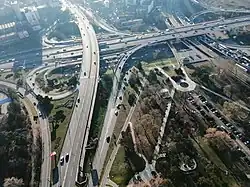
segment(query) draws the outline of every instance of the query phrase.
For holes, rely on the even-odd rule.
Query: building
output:
[[[14,11],[16,16],[19,21],[23,20],[23,15],[20,9],[19,2],[17,1],[13,1],[15,2],[11,2],[11,6],[13,10]]]
[[[58,0],[48,0],[48,5],[51,7],[57,7],[61,6],[60,1]]]
[[[137,9],[138,16],[139,14],[141,17],[145,17],[144,16],[149,14],[154,8],[154,0],[141,0],[140,3],[140,4]]]
[[[154,6],[154,1],[152,0],[150,4],[148,5],[147,9],[147,13],[149,13],[153,10]]]
[[[125,6],[133,6],[137,4],[137,0],[125,0],[124,3],[125,1]]]
[[[121,22],[121,24],[120,28],[125,29],[132,29],[132,30],[141,26],[144,24],[143,21],[143,19],[136,19],[132,20]]]
[[[39,19],[40,21],[40,17],[38,12],[36,8],[34,7],[27,7],[29,8],[25,8],[24,11],[25,16],[29,24],[32,26],[33,30],[39,30],[41,29]]]
[[[29,37],[29,33],[17,24],[14,22],[8,22],[10,23],[1,24],[0,27],[0,46],[4,46],[5,45],[10,44],[21,39],[23,39]]]
[[[12,42],[17,40],[18,38],[16,31],[16,26],[15,22],[10,22],[12,23],[8,23],[0,25],[0,45],[4,45]]]

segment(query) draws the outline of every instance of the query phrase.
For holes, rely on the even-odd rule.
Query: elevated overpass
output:
[[[94,107],[95,100],[98,82],[99,72],[99,49],[97,39],[94,30],[90,24],[86,17],[79,8],[66,1],[62,0],[62,2],[71,12],[77,20],[79,29],[81,33],[82,39],[82,47],[81,51],[83,55],[83,59],[81,68],[80,83],[78,94],[78,106],[74,108],[74,109],[66,136],[64,142],[63,148],[60,156],[64,156],[69,153],[70,158],[68,162],[63,167],[58,164],[59,172],[59,181],[53,186],[64,186],[66,187],[75,186],[75,182],[78,172],[80,161],[81,155],[84,156],[85,147],[87,143],[91,120]]]
[[[250,25],[250,16],[246,16],[244,17],[240,17],[232,19],[226,19],[222,21],[220,20],[212,21],[204,23],[198,23],[196,24],[177,27],[172,29],[167,32],[163,32],[143,34],[135,36],[131,36],[123,38],[116,39],[112,39],[109,41],[103,42],[99,42],[100,50],[100,54],[111,54],[115,51],[120,49],[124,49],[142,44],[155,42],[160,41],[177,39],[190,37],[197,36],[205,34],[224,30],[238,27]],[[32,50],[26,51],[28,52],[13,54],[15,55],[2,56],[2,60],[6,60],[9,58],[28,59],[41,58],[40,55],[42,55],[42,60],[51,60],[69,58],[78,56],[82,53],[81,49],[81,45],[73,46],[59,48],[46,48],[39,56]],[[106,45],[106,47],[102,49],[101,45]],[[226,28],[222,28],[222,26],[226,26]],[[82,45],[86,45],[87,44],[82,44]]]
[[[193,16],[189,19],[193,21],[194,20],[203,15],[210,13],[216,13],[214,14],[219,13],[235,13],[233,14],[237,13],[250,14],[250,11],[248,10],[229,10],[221,9],[215,10],[209,9],[211,10],[205,10],[197,13],[193,15],[191,15]]]

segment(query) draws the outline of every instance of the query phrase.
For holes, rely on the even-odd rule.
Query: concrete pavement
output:
[[[59,182],[54,186],[74,186],[79,167],[81,156],[84,160],[85,152],[85,142],[87,141],[88,137],[94,104],[97,87],[97,80],[99,72],[99,50],[97,40],[93,29],[86,18],[78,8],[68,2],[64,1],[62,3],[66,5],[75,16],[77,20],[79,29],[81,33],[82,41],[82,54],[84,54],[81,69],[79,92],[78,97],[80,101],[74,109],[70,124],[66,136],[62,150],[61,156],[65,156],[68,152],[70,156],[69,163],[64,163],[63,167],[58,164],[59,172]]]

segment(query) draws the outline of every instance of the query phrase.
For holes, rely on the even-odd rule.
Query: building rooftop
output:
[[[9,22],[11,23],[1,24],[0,26],[0,30],[2,30],[14,27],[16,26],[15,22]]]

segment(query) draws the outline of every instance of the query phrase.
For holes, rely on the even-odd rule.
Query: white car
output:
[[[61,156],[60,161],[60,162],[61,167],[64,163],[64,156]]]

